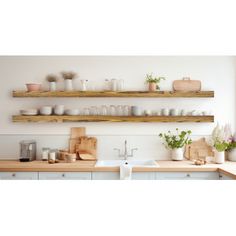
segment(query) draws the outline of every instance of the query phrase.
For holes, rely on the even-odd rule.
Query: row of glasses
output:
[[[101,107],[94,106],[83,108],[82,113],[82,115],[88,116],[90,115],[95,116],[99,115],[104,116],[130,116],[131,112],[131,107],[127,105],[116,105],[118,106],[112,105],[108,106],[104,105],[100,106]]]

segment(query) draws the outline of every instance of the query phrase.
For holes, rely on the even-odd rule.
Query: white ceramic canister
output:
[[[54,107],[54,111],[55,115],[63,115],[64,113],[64,105],[57,105]]]
[[[228,159],[229,161],[236,162],[236,148],[232,149],[232,150],[228,152]]]
[[[56,82],[49,82],[49,90],[52,91],[56,91]]]
[[[215,150],[214,153],[214,162],[217,164],[223,164],[225,160],[225,152],[224,151],[220,152],[219,152]]]
[[[163,109],[162,110],[162,115],[165,116],[169,116],[170,114],[170,113],[169,109],[165,108]]]
[[[117,91],[117,79],[111,79],[111,90],[113,91]]]
[[[181,148],[175,148],[177,149],[172,149],[171,152],[171,159],[174,161],[179,161],[183,160],[183,149]]]
[[[72,79],[65,79],[64,82],[64,90],[67,91],[73,91],[73,83]]]

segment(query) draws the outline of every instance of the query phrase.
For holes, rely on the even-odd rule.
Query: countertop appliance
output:
[[[27,162],[31,161],[36,160],[36,141],[32,140],[25,140],[20,142],[20,156],[19,160],[22,162]]]

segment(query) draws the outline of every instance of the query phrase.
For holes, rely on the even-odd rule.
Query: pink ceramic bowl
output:
[[[28,92],[36,91],[40,91],[41,89],[41,84],[29,83],[31,84],[26,84],[26,85]]]

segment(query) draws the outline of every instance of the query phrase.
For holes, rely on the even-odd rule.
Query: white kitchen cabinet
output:
[[[156,173],[154,172],[133,172],[132,175],[132,180],[155,180],[156,178]]]
[[[229,176],[221,173],[219,173],[219,174],[219,179],[222,180],[232,180],[234,179]]]
[[[119,180],[120,178],[120,173],[118,172],[92,172],[92,180]]]
[[[91,172],[39,172],[39,180],[91,180]]]
[[[217,172],[156,172],[156,179],[161,180],[219,180],[219,173]]]
[[[38,172],[0,172],[0,179],[3,180],[38,180]]]

